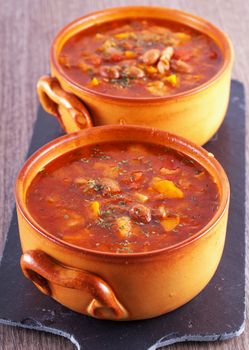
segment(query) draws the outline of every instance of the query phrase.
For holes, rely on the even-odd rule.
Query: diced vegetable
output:
[[[149,82],[146,87],[148,91],[149,91],[154,95],[161,96],[165,95],[166,92],[168,88],[165,85],[162,81],[152,81],[154,82]]]
[[[148,66],[147,65],[146,70],[149,74],[154,74],[158,72],[157,68],[153,66]]]
[[[175,173],[179,172],[179,168],[175,169],[170,169],[163,167],[160,169],[160,174],[163,175],[168,175],[177,174]]]
[[[90,206],[92,213],[94,217],[98,217],[100,214],[100,203],[97,201],[95,201],[91,203]]]
[[[168,198],[183,198],[184,196],[183,192],[175,185],[173,181],[167,180],[158,180],[158,178],[153,178],[152,183],[152,188],[158,192],[164,195]]]
[[[177,227],[180,222],[180,220],[179,216],[174,216],[176,217],[168,217],[162,220],[161,221],[161,225],[163,226],[164,230],[168,232],[173,230]]]
[[[103,178],[99,180],[100,186],[101,184],[102,191],[104,195],[112,194],[120,192],[120,187],[117,181],[113,179],[109,178]]]
[[[118,46],[117,45],[114,39],[113,38],[109,38],[111,39],[106,40],[99,49],[100,51],[104,51],[109,48],[112,47]]]
[[[135,52],[128,50],[127,49],[124,53],[125,57],[128,59],[132,59],[136,57],[137,56]]]
[[[145,203],[148,199],[149,197],[148,196],[138,192],[135,192],[134,195],[135,199],[140,202],[143,203]]]
[[[136,38],[136,34],[133,32],[122,32],[124,33],[119,33],[114,35],[115,38],[120,40],[125,39],[131,38],[134,39]]]
[[[100,84],[100,80],[95,77],[93,77],[91,81],[91,84],[94,86],[98,86]]]
[[[131,236],[132,234],[132,227],[131,220],[128,216],[125,216],[117,218],[116,223],[117,221],[118,230],[118,234],[123,238],[127,238]]]
[[[174,87],[177,85],[177,76],[174,74],[172,74],[164,78],[164,82],[165,81]]]
[[[88,181],[88,180],[82,177],[79,177],[75,178],[74,182],[79,185],[86,185]]]
[[[176,32],[178,33],[174,33],[174,35],[178,40],[179,38],[181,43],[185,43],[191,40],[191,35],[188,34],[183,32]]]

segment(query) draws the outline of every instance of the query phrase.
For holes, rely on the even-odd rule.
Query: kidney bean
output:
[[[116,79],[120,77],[120,67],[118,66],[102,66],[99,71],[101,76],[106,77],[104,78],[114,79],[112,78]]]
[[[182,60],[172,60],[171,65],[172,68],[176,71],[182,73],[191,73],[193,72],[193,68],[190,64],[185,62]]]
[[[160,55],[160,50],[156,49],[151,49],[147,51],[143,54],[142,59],[142,61],[146,64],[151,65],[155,64],[159,59]]]
[[[129,211],[131,218],[137,221],[145,223],[149,223],[151,220],[151,213],[150,209],[145,206],[141,204],[134,204]]]
[[[174,53],[174,51],[173,47],[170,46],[163,50],[158,63],[157,66],[157,68],[160,74],[163,74],[170,69],[170,61]]]
[[[144,77],[145,74],[143,70],[135,66],[130,66],[132,67],[127,67],[124,72],[125,72],[125,74],[129,77],[136,78],[140,78]]]
[[[157,65],[157,69],[160,74],[164,74],[165,72],[169,70],[170,66],[169,61],[168,63],[161,61],[159,61]]]
[[[162,53],[160,57],[160,61],[168,63],[171,59],[174,53],[174,50],[172,46],[170,46],[166,48],[162,51]]]

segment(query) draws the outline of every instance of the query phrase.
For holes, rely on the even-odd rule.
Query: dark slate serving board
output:
[[[154,319],[142,321],[123,322],[101,321],[72,312],[38,291],[30,281],[23,277],[18,263],[21,256],[16,215],[14,210],[0,269],[0,323],[45,331],[61,335],[68,338],[80,349],[88,350],[95,349],[110,350],[114,349],[125,350],[146,349],[153,350],[159,347],[182,341],[210,341],[227,339],[239,335],[243,332],[245,319],[245,103],[244,90],[241,83],[233,80],[229,109],[225,120],[217,135],[205,146],[209,151],[214,153],[227,172],[231,185],[232,190],[230,212],[226,244],[221,263],[213,279],[202,293],[184,306],[173,312]],[[35,125],[29,153],[33,153],[37,148],[61,134],[57,121],[39,108],[37,121]]]

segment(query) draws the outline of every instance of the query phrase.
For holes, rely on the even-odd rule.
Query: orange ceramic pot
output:
[[[50,53],[51,77],[41,77],[37,85],[40,101],[46,111],[58,117],[61,123],[67,132],[76,131],[92,124],[96,125],[113,124],[133,124],[150,126],[165,130],[184,137],[200,145],[209,140],[219,128],[225,115],[229,98],[233,52],[230,40],[224,33],[212,24],[201,18],[177,10],[153,7],[123,7],[103,10],[80,18],[63,28],[58,34],[53,42]],[[62,47],[66,41],[77,33],[95,25],[110,21],[134,17],[138,18],[144,17],[158,19],[173,20],[178,23],[183,23],[208,35],[218,44],[223,55],[223,63],[218,73],[207,82],[194,89],[168,97],[134,98],[127,98],[122,96],[114,97],[91,90],[72,81],[66,74],[57,61]]]
[[[187,302],[197,295],[207,284],[213,276],[221,258],[225,240],[229,200],[229,184],[225,173],[221,166],[210,153],[186,140],[163,131],[137,126],[103,126],[85,130],[58,138],[44,146],[29,158],[19,173],[16,184],[16,199],[20,236],[23,253],[21,260],[22,269],[26,277],[32,280],[39,289],[44,293],[51,296],[60,303],[75,311],[98,318],[116,320],[132,320],[150,318],[173,310]],[[217,211],[211,220],[202,230],[185,240],[172,246],[149,252],[126,254],[107,253],[81,248],[55,237],[41,227],[30,214],[26,205],[26,193],[32,180],[40,170],[55,158],[69,151],[86,145],[116,140],[141,142],[145,140],[152,143],[166,146],[184,153],[201,164],[213,177],[217,184],[220,195],[220,203]]]

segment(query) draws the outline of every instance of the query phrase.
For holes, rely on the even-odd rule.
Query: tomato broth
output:
[[[111,142],[86,146],[69,152],[52,161],[36,175],[27,191],[26,201],[29,212],[41,227],[57,238],[80,247],[105,252],[118,253],[135,253],[151,251],[171,246],[184,240],[198,232],[211,220],[219,205],[219,191],[212,177],[202,166],[182,153],[163,146],[147,143],[123,142]]]
[[[62,48],[59,57],[59,62],[65,73],[71,80],[87,88],[107,95],[139,98],[144,97],[169,96],[192,89],[206,82],[216,74],[221,66],[222,62],[221,50],[212,38],[188,26],[170,21],[154,20],[146,18],[129,19],[113,21],[98,25],[80,32],[69,39]]]

